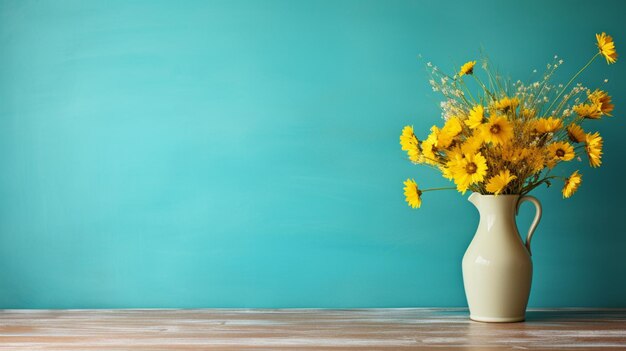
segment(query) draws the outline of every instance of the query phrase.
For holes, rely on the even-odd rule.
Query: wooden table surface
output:
[[[575,309],[535,310],[528,311],[526,323],[489,324],[470,321],[466,309],[444,309],[408,308],[404,309],[360,309],[338,310],[312,309],[253,310],[243,309],[199,309],[193,310],[161,309],[135,310],[0,310],[0,350],[492,350],[582,350],[587,349],[626,350],[626,309],[608,310]]]

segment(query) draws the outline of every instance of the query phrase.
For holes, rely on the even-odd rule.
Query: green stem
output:
[[[471,93],[468,86],[466,85],[464,80],[461,77],[460,81],[461,85],[465,90],[468,94],[472,101],[476,104],[476,100]]]
[[[587,64],[580,69],[568,82],[557,96],[552,102],[551,104],[546,111],[549,114],[554,104],[562,95],[567,89],[574,80],[600,55],[600,51],[591,58]]]
[[[437,188],[432,188],[420,190],[422,192],[432,191],[445,190],[456,190],[456,187],[441,187]]]
[[[490,97],[495,100],[495,97],[493,95],[474,73],[473,75],[472,75],[477,82],[489,96]]]
[[[546,173],[546,176],[540,180],[535,183],[528,184],[528,185],[522,188],[521,195],[524,195],[528,193],[543,183],[547,183],[549,179],[560,178],[557,176],[548,176]]]
[[[461,96],[460,96],[463,102],[470,108],[473,106],[472,103],[471,103],[466,99],[465,94],[461,94]],[[462,87],[459,87],[458,83],[460,82],[458,81],[462,82],[462,79],[458,80],[454,80],[453,83],[453,87],[458,90],[462,92],[463,92]],[[455,100],[459,101],[458,100],[458,97],[457,97],[454,95],[453,95]],[[471,93],[470,96],[471,98]],[[473,96],[472,99],[473,101]]]

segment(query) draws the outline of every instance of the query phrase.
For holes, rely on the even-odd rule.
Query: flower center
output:
[[[495,124],[490,127],[490,132],[493,134],[498,134],[501,130],[500,126],[496,124]]]
[[[556,156],[560,158],[564,157],[565,155],[565,151],[561,149],[557,149],[556,152]]]
[[[473,163],[468,163],[466,167],[466,171],[468,174],[472,174],[476,173],[477,169],[477,168],[476,164],[472,162]]]

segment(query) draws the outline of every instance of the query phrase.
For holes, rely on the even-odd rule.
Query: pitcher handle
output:
[[[542,214],[542,207],[538,199],[532,196],[524,196],[519,199],[516,210],[516,216],[519,211],[521,204],[526,201],[532,202],[535,205],[536,211],[534,219],[529,229],[526,239],[525,245],[530,255],[532,255],[531,250],[531,239],[536,228],[541,218]]]

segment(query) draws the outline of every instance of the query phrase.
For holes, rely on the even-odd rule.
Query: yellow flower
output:
[[[573,107],[574,112],[575,112],[581,117],[589,119],[598,119],[601,117],[602,113],[601,106],[597,104],[580,104]]]
[[[529,119],[535,117],[537,112],[535,109],[531,109],[522,107],[521,109],[520,107],[520,116],[522,116],[524,118]]]
[[[453,180],[453,176],[450,168],[446,167],[448,166],[439,166],[439,170],[441,171],[443,177],[449,180]]]
[[[429,164],[434,165],[438,163],[438,159],[437,152],[438,150],[436,145],[439,133],[439,129],[435,126],[431,127],[431,133],[426,140],[422,142],[421,147],[422,155],[419,161]]]
[[[461,145],[461,152],[464,154],[474,154],[480,150],[480,149],[483,145],[484,141],[482,137],[479,133],[474,132],[471,136],[465,139],[465,140]]]
[[[526,171],[531,171],[532,174],[539,172],[544,168],[545,162],[545,150],[538,147],[523,147],[506,145],[501,148],[501,152],[500,156],[503,160],[512,164],[512,168],[516,169],[518,174],[521,174]],[[524,171],[520,170],[524,168]]]
[[[405,126],[402,131],[400,138],[400,143],[403,151],[407,151],[408,156],[410,160],[414,163],[419,163],[421,155],[419,147],[419,142],[415,135],[414,136],[414,131],[412,126]]]
[[[530,149],[517,147],[510,145],[504,145],[501,149],[501,155],[502,159],[509,162],[516,163],[521,161],[525,159],[530,153]]]
[[[468,62],[464,64],[461,68],[459,72],[459,76],[468,75],[469,75],[473,74],[473,70],[476,63],[476,61],[468,61]]]
[[[469,117],[466,121],[465,119],[465,123],[470,129],[474,129],[480,126],[484,122],[485,118],[484,113],[484,109],[482,105],[477,105],[470,111],[469,116]]]
[[[413,179],[407,179],[404,183],[405,187],[404,188],[404,193],[406,201],[410,207],[415,208],[419,208],[421,205],[421,196],[422,192],[419,189],[416,183]]]
[[[573,142],[578,143],[580,143],[586,140],[586,134],[582,128],[578,125],[573,123],[567,127],[567,131],[569,139]]]
[[[437,147],[445,149],[449,147],[453,142],[455,137],[459,135],[462,131],[462,125],[460,119],[457,117],[453,117],[448,119],[443,127],[438,134]]]
[[[483,181],[484,178],[487,172],[487,165],[485,157],[479,152],[475,154],[466,154],[463,158],[459,158],[449,161],[447,166],[450,170],[458,190],[464,194],[466,192],[470,185]]]
[[[489,118],[488,122],[481,127],[481,134],[485,143],[490,142],[495,145],[506,144],[513,136],[513,126],[505,117],[493,115]]]
[[[572,160],[575,156],[574,148],[567,142],[560,141],[562,142],[557,142],[553,143],[548,146],[548,150],[549,154],[552,158],[550,166],[554,166],[556,162],[561,161],[568,161]]]
[[[553,133],[562,127],[562,120],[558,118],[550,117],[548,118],[540,118],[535,120],[533,126],[534,131],[541,134],[549,133]]]
[[[409,158],[410,161],[415,164],[422,162],[421,152],[420,151],[418,146],[416,145],[411,149],[407,150],[407,154]]]
[[[475,154],[479,151],[483,144],[482,138],[475,133],[466,139],[461,143],[456,144],[455,146],[446,151],[446,156],[448,160],[448,165],[450,161],[461,159],[465,157],[465,155],[471,154]],[[443,176],[451,180],[453,178],[449,170],[447,170],[447,175]]]
[[[601,158],[602,156],[603,140],[597,131],[595,134],[590,134],[590,133],[586,135],[586,144],[585,148],[589,159],[590,165],[593,167],[598,167],[602,164]]]
[[[400,144],[403,151],[407,151],[411,149],[413,146],[418,144],[418,140],[414,134],[414,130],[412,126],[405,126],[402,131],[402,133],[400,137]]]
[[[612,37],[603,32],[602,34],[596,34],[597,44],[600,53],[606,58],[607,64],[611,64],[615,63],[617,59],[617,55],[614,43]]]
[[[563,196],[563,198],[568,198],[572,196],[577,190],[581,183],[582,179],[582,175],[578,174],[578,171],[575,171],[570,177],[565,180],[565,182],[564,186],[562,190]]]
[[[496,175],[490,178],[486,186],[486,190],[496,195],[500,194],[509,183],[513,180],[517,178],[515,175],[511,175],[510,170],[506,169],[501,171]]]
[[[510,98],[505,96],[501,99],[493,103],[492,107],[499,111],[508,112],[512,110],[515,110],[519,103],[519,99],[515,98]]]
[[[542,171],[546,165],[546,161],[545,152],[538,148],[529,149],[528,157],[526,161],[526,164],[533,174]]]
[[[592,104],[598,106],[599,110],[604,114],[608,116],[613,116],[609,113],[613,112],[614,106],[611,102],[611,98],[608,93],[598,89],[591,93],[588,97]]]

